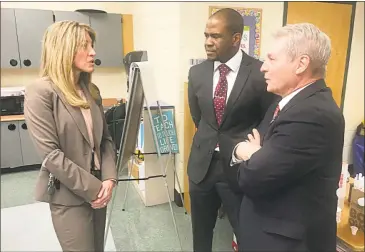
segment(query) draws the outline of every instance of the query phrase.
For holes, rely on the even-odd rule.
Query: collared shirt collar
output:
[[[229,60],[225,63],[233,72],[238,72],[239,68],[241,64],[243,54],[240,48],[235,55]],[[214,70],[215,72],[222,63],[218,61],[214,61]]]
[[[286,104],[289,103],[290,100],[302,90],[307,87],[313,83],[315,82],[312,82],[310,83],[305,86],[294,91],[288,95],[281,99],[281,100],[278,105],[279,105],[280,111],[281,111]]]

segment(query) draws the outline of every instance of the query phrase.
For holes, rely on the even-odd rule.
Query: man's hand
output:
[[[253,136],[252,134],[248,134],[248,140],[246,140],[253,144],[255,144],[261,147],[260,144],[260,135],[257,129],[253,129],[253,132],[252,130]]]
[[[115,181],[111,180],[107,180],[102,182],[102,186],[97,196],[97,199],[91,202],[91,206],[95,209],[102,208],[106,207],[111,198],[113,189],[115,185]]]
[[[239,143],[236,149],[235,156],[239,159],[245,161],[249,159],[253,154],[261,148],[260,143],[260,136],[259,132],[255,129],[253,129],[253,135],[251,134],[248,135],[248,140],[247,140],[244,142]]]

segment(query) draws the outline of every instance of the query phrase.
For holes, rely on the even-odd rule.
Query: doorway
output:
[[[327,85],[332,91],[334,99],[339,107],[343,110],[343,104],[346,84],[350,53],[355,14],[356,2],[284,2],[284,6],[283,25],[297,23],[307,22],[315,25],[329,36],[331,40],[332,52],[327,67],[327,71],[325,80]]]

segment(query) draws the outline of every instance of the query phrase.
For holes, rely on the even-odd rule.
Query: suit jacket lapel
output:
[[[281,99],[281,98],[276,101],[272,103],[272,104],[268,109],[263,120],[260,124],[260,126],[264,127],[265,130],[264,131],[263,135],[260,140],[260,145],[263,145],[263,143],[267,136],[271,134],[268,134],[268,132],[270,132],[274,124],[273,115],[274,117],[274,112],[277,106]],[[276,117],[275,121],[277,119]],[[261,125],[264,124],[266,125]],[[266,130],[265,128],[266,126]]]
[[[279,115],[284,113],[289,109],[297,104],[298,104],[298,102],[307,98],[317,92],[326,88],[326,85],[324,80],[323,79],[319,79],[312,84],[308,86],[302,90],[291,99],[282,109],[279,114]]]
[[[241,65],[240,66],[235,82],[227,102],[225,110],[223,116],[221,125],[224,125],[223,124],[225,120],[228,116],[232,109],[236,101],[242,92],[249,75],[251,71],[251,62],[250,58],[246,56],[245,52],[243,52]]]
[[[55,85],[53,85],[53,88],[57,94],[67,110],[70,114],[73,119],[79,130],[82,134],[87,142],[91,145],[91,143],[88,134],[86,125],[80,108],[71,106],[67,101],[61,90]]]
[[[207,117],[210,121],[211,119],[211,123],[216,129],[218,128],[218,124],[216,118],[214,107],[213,90],[213,83],[214,67],[214,63],[211,61],[206,61],[205,68],[205,72],[204,74],[208,77],[203,79],[204,83],[202,83],[204,95],[208,96],[208,110],[207,110],[209,114]]]
[[[261,140],[261,144],[272,134],[269,134],[274,126],[276,121],[287,111],[295,106],[301,101],[309,97],[317,92],[318,92],[327,88],[324,79],[320,79],[315,82],[302,90],[291,99],[282,109],[277,116],[274,121],[270,121],[270,123],[264,135]],[[270,111],[271,116],[270,114],[269,116],[273,117],[274,111],[272,108],[271,110],[267,110]],[[279,102],[280,101],[276,102],[274,108],[279,103]]]

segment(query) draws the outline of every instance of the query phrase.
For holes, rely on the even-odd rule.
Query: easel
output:
[[[127,179],[118,177],[128,165],[128,160],[133,160],[141,115],[145,103],[146,108],[147,108],[149,120],[153,122],[150,104],[146,95],[145,89],[143,86],[143,82],[140,69],[138,64],[133,63],[130,71],[132,72],[132,81],[130,89],[130,97],[127,107],[126,120],[124,124],[120,145],[120,151],[117,159],[118,181],[116,188],[114,190],[111,202],[112,206],[110,212],[105,231],[104,244],[106,244],[111,218],[117,192],[118,182],[127,181],[127,185],[124,197],[123,207],[123,211],[125,211],[125,204],[126,202],[128,189],[130,181],[137,180],[145,180],[157,178],[162,178],[164,181],[165,190],[167,195],[176,235],[179,241],[180,249],[182,252],[182,246],[177,226],[174,212],[172,206],[172,202],[169,191],[166,175],[167,168],[170,161],[173,160],[172,146],[165,126],[163,123],[163,128],[169,151],[166,155],[168,155],[168,157],[165,164],[162,159],[162,154],[157,141],[157,134],[151,122],[151,128],[155,145],[161,171],[160,175],[136,179],[131,177],[132,169],[129,170]],[[187,213],[181,192],[181,186],[174,164],[173,167],[174,173],[180,192],[179,194],[185,210],[185,214]],[[159,100],[155,100],[158,108],[157,113],[161,121],[163,121],[162,111]]]

